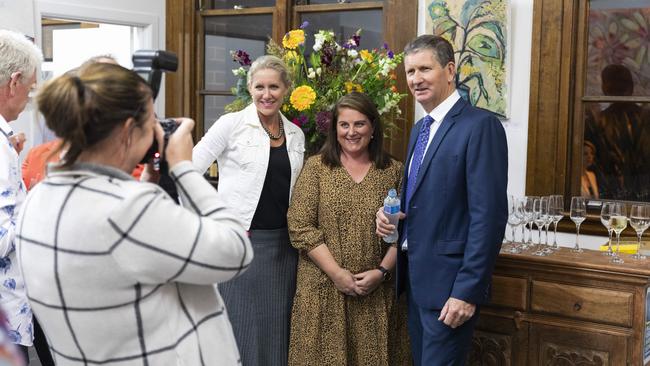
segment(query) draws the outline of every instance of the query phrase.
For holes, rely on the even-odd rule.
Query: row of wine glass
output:
[[[533,250],[532,255],[544,256],[548,255],[559,249],[557,242],[557,225],[564,215],[564,207],[563,196],[559,195],[544,196],[540,197],[534,196],[517,197],[510,195],[508,197],[508,219],[507,224],[511,228],[512,240],[506,240],[507,246],[503,251],[511,253],[519,253],[529,250]],[[550,224],[554,224],[554,233],[553,244],[549,245],[549,236],[548,232]],[[515,238],[515,232],[517,226],[521,226],[521,242],[517,242]],[[537,245],[533,241],[533,225],[537,226],[538,236]],[[546,231],[544,244],[542,244],[542,230]],[[525,230],[527,227],[529,236],[526,239]]]
[[[557,242],[557,225],[565,215],[563,195],[517,197],[508,195],[508,219],[507,223],[511,230],[511,239],[507,241],[503,251],[510,253],[520,253],[524,251],[532,250],[533,255],[544,256],[548,255],[559,249]],[[637,237],[636,253],[631,258],[639,260],[647,258],[639,253],[643,233],[650,227],[650,204],[632,204],[629,211],[625,202],[602,202],[600,217],[601,222],[608,231],[609,236],[608,247],[604,254],[612,257],[610,262],[618,264],[625,263],[620,256],[620,234],[629,224],[636,231]],[[587,216],[587,200],[583,197],[572,197],[569,213],[569,217],[576,224],[576,240],[572,251],[578,253],[584,252],[580,245],[580,226],[585,220]],[[554,225],[553,243],[549,245],[549,229],[550,224]],[[515,235],[517,226],[521,226],[521,242],[516,240]],[[612,233],[616,234],[616,251],[612,250]],[[537,243],[535,244],[533,238],[533,226],[537,226]],[[545,240],[542,244],[542,230],[545,230]],[[528,227],[528,236],[526,237],[526,229]]]
[[[631,204],[628,216],[627,205],[623,202],[603,202],[601,207],[600,220],[604,227],[607,229],[609,237],[607,250],[604,254],[612,257],[610,262],[618,264],[624,263],[624,260],[619,256],[620,246],[620,234],[627,226],[629,221],[630,226],[634,229],[637,235],[637,240],[636,253],[632,255],[632,258],[638,260],[647,259],[644,255],[640,254],[641,241],[643,233],[650,227],[650,205],[646,204]],[[574,200],[576,207],[584,204],[584,198],[580,197],[572,197],[572,216],[573,214]],[[616,251],[613,251],[611,245],[612,237],[612,233],[616,233]]]

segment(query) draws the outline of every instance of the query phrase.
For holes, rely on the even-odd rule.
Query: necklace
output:
[[[261,124],[264,130],[268,136],[271,140],[279,140],[284,135],[284,131],[283,122],[281,118],[279,120],[279,131],[277,135],[273,135],[267,127],[262,122]]]

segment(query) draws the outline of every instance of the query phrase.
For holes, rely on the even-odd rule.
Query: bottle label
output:
[[[398,205],[391,206],[385,205],[384,208],[384,212],[388,214],[396,214],[399,212],[400,208],[400,206]]]

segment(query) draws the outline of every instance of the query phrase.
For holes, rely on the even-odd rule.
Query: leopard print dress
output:
[[[318,154],[308,160],[297,182],[288,214],[288,223],[292,245],[300,251],[297,275],[297,288],[292,311],[289,358],[289,365],[302,366],[310,365],[355,366],[409,365],[410,360],[406,322],[406,308],[404,299],[397,305],[395,301],[393,280],[384,282],[374,292],[364,297],[350,297],[339,292],[325,273],[309,259],[307,252],[322,244],[326,245],[339,265],[355,274],[378,267],[388,248],[375,234],[375,214],[390,188],[399,188],[402,178],[402,164],[394,160],[387,169],[378,169],[373,165],[361,183],[354,182],[343,166],[332,169],[323,164]]]

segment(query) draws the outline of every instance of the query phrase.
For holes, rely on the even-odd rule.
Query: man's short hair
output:
[[[0,30],[0,85],[5,84],[10,78],[13,73],[17,72],[21,72],[24,77],[22,82],[27,82],[40,65],[43,58],[42,51],[22,34],[7,30]]]
[[[432,35],[421,35],[410,42],[405,46],[404,51],[405,56],[424,50],[431,50],[439,63],[443,67],[449,63],[455,63],[454,52],[453,46],[443,37]]]

